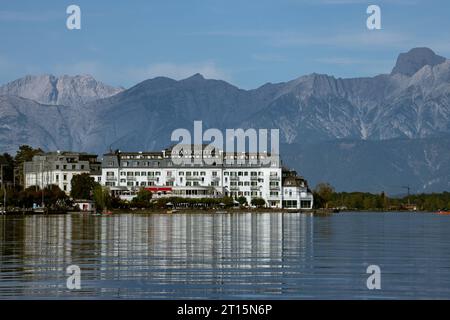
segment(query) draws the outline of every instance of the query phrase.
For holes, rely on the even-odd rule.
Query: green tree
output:
[[[314,196],[317,197],[318,204],[322,207],[328,208],[328,203],[332,200],[335,193],[334,189],[330,184],[326,183],[319,183],[314,190]]]
[[[251,200],[251,205],[256,206],[258,208],[262,207],[266,205],[266,201],[262,198],[254,198],[252,199]]]
[[[38,154],[43,153],[43,150],[39,148],[35,149],[27,145],[21,145],[14,158],[14,168],[16,179],[16,183],[20,185],[24,185],[24,177],[23,166],[24,162],[31,161],[34,156]]]
[[[85,173],[73,176],[71,183],[71,190],[70,194],[72,198],[77,199],[81,199],[92,200],[94,188],[99,185],[88,173]]]
[[[93,193],[93,199],[98,210],[108,209],[111,205],[111,197],[108,188],[104,188],[100,185],[96,185],[94,188]]]
[[[7,184],[13,182],[14,178],[14,159],[10,154],[6,153],[2,154],[4,155],[0,155],[0,163],[3,167],[3,171],[2,173],[3,179],[2,183],[3,182]]]
[[[141,188],[137,194],[136,197],[133,198],[131,202],[132,206],[138,207],[141,208],[147,208],[151,206],[152,192],[144,188]]]
[[[242,196],[241,196],[236,199],[239,203],[241,206],[242,204],[242,206],[247,204],[247,200],[246,197]]]

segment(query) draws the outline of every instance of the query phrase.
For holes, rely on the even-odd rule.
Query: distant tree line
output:
[[[450,192],[423,194],[416,194],[400,197],[389,197],[383,192],[376,194],[364,192],[336,192],[334,188],[328,183],[319,183],[313,191],[314,197],[314,208],[342,208],[360,210],[377,210],[381,211],[394,210],[405,210],[415,206],[417,210],[430,211],[435,211],[446,208],[450,208]]]

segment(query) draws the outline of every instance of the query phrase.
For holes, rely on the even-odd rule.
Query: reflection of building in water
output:
[[[210,214],[144,215],[130,214],[96,217],[85,215],[43,216],[23,216],[22,239],[15,235],[18,241],[14,244],[16,264],[23,266],[22,270],[17,270],[22,280],[34,284],[22,286],[21,294],[33,296],[48,295],[69,295],[66,285],[67,275],[64,269],[73,264],[78,265],[82,268],[82,295],[103,295],[123,297],[132,297],[145,292],[154,297],[165,297],[172,292],[178,296],[190,293],[195,298],[197,291],[199,297],[219,295],[236,291],[273,294],[279,294],[289,289],[289,275],[301,266],[307,268],[308,260],[312,258],[313,216],[294,213],[276,213],[240,214]],[[11,256],[2,244],[1,254]]]

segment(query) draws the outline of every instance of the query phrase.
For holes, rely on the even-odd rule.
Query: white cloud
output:
[[[366,30],[357,32],[344,30],[340,31],[335,31],[332,35],[328,30],[324,33],[316,32],[317,33],[293,31],[292,30],[276,31],[248,30],[236,30],[234,31],[213,31],[194,33],[189,34],[193,36],[236,37],[247,38],[253,38],[260,39],[268,45],[275,47],[325,46],[332,46],[355,47],[371,45],[376,46],[381,46],[401,48],[408,47],[413,39],[409,34],[390,32],[383,30],[372,31]]]
[[[257,53],[252,55],[252,58],[257,61],[264,62],[284,62],[288,61],[288,59],[282,55],[270,53]]]
[[[9,22],[41,22],[56,19],[61,15],[54,12],[37,12],[15,11],[8,11],[2,10],[0,13],[0,21]]]

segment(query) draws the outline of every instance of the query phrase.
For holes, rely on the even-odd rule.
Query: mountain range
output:
[[[373,77],[344,79],[322,74],[310,74],[284,83],[268,83],[253,90],[243,90],[224,81],[205,79],[200,73],[179,81],[163,77],[146,80],[128,89],[112,87],[97,81],[90,76],[28,76],[0,86],[0,151],[14,153],[20,144],[28,144],[50,150],[74,150],[94,152],[101,154],[111,149],[132,150],[160,149],[169,145],[171,132],[178,127],[192,130],[193,120],[202,120],[205,128],[279,128],[284,162],[295,168],[313,184],[327,180],[339,190],[401,193],[403,185],[410,185],[414,192],[428,192],[448,190],[450,178],[450,61],[427,48],[415,48],[399,55],[391,73]]]

